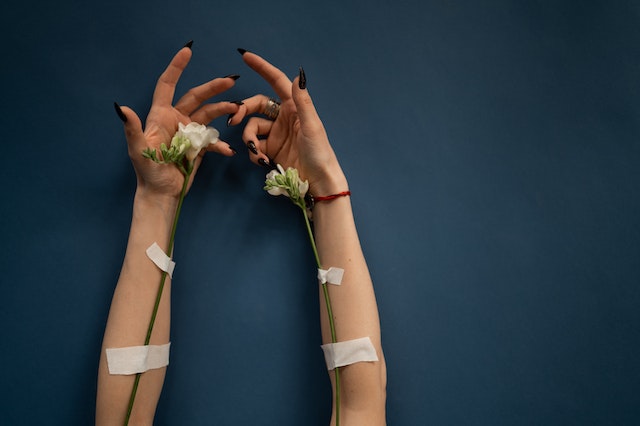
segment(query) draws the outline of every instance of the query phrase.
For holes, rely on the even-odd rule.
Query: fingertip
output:
[[[190,60],[193,54],[193,52],[191,46],[187,44],[177,52],[174,58],[179,58],[185,61],[185,63],[180,66],[185,66],[185,68],[187,64]]]
[[[247,145],[248,150],[252,152],[254,155],[258,155],[258,151],[256,145],[253,141],[249,140],[246,145]]]
[[[127,123],[128,119],[121,107],[117,102],[114,102],[114,108],[116,112],[117,115],[123,123]]]
[[[292,83],[292,97],[298,108],[304,107],[308,104],[312,104],[311,96],[309,92],[306,87],[306,82],[301,86],[300,77],[296,77]]]
[[[236,111],[228,114],[227,119],[226,126],[229,127],[237,125],[241,122],[245,115],[246,108],[243,101],[231,101],[228,103],[233,104],[237,107]]]
[[[208,146],[205,151],[208,152],[213,152],[227,157],[231,157],[237,155],[237,151],[228,143],[222,140],[218,140],[217,142]],[[204,151],[201,151],[201,154],[204,154]]]
[[[301,68],[300,66],[299,70],[298,85],[299,89],[304,90],[306,89],[306,85],[307,83],[306,79],[306,75],[302,66]]]
[[[264,168],[268,169],[269,170],[273,170],[277,168],[277,167],[274,161],[270,159],[266,159],[261,157],[261,158],[258,159],[258,164]]]

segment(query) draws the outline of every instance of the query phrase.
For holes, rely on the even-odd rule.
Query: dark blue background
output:
[[[260,53],[294,78],[300,65],[306,69],[310,91],[350,181],[356,217],[377,292],[388,371],[388,423],[396,425],[632,425],[640,419],[640,220],[640,6],[634,1],[368,1],[116,2],[19,2],[0,5],[2,43],[2,168],[0,340],[0,424],[84,425],[93,423],[97,363],[104,324],[125,248],[135,184],[120,123],[112,108],[114,100],[145,115],[156,78],[182,44],[194,38],[194,56],[177,89],[180,93],[215,76],[241,73],[236,88],[218,99],[240,99],[270,89],[242,64],[237,46]],[[313,259],[298,210],[283,199],[271,198],[262,191],[264,172],[247,161],[238,129],[226,129],[224,117],[212,123],[241,153],[233,159],[208,156],[185,203],[178,232],[173,297],[172,359],[156,420],[157,425],[328,425],[330,390],[319,347],[318,302]]]

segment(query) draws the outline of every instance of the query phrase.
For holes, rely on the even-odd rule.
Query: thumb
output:
[[[127,107],[122,107],[116,103],[113,103],[117,114],[124,124],[125,135],[130,152],[143,150],[146,146],[146,139],[143,132],[141,120],[133,110]]]
[[[306,133],[318,130],[322,125],[321,121],[318,115],[312,100],[306,88],[306,74],[301,66],[299,77],[293,80],[292,89],[292,97],[295,104],[303,132]]]

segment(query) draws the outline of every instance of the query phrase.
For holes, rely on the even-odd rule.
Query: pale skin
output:
[[[159,80],[144,131],[138,118],[131,109],[123,107],[122,112],[126,118],[125,129],[129,151],[137,176],[137,185],[129,240],[121,273],[115,291],[105,332],[99,370],[96,421],[98,425],[122,425],[135,376],[112,376],[108,374],[104,353],[106,348],[141,345],[145,336],[161,272],[146,256],[145,251],[155,240],[165,251],[183,178],[175,167],[160,166],[138,155],[146,147],[158,147],[162,141],[168,144],[179,122],[197,121],[204,124],[223,114],[230,115],[229,125],[238,125],[246,117],[263,111],[268,98],[261,94],[244,100],[242,105],[225,102],[201,106],[203,101],[231,87],[234,82],[231,78],[216,79],[191,90],[172,107],[175,86],[191,55],[191,51],[185,47],[175,57]],[[349,197],[341,197],[334,200],[318,202],[314,209],[314,232],[321,262],[325,269],[331,266],[343,268],[345,273],[341,286],[329,286],[338,342],[369,336],[374,345],[379,362],[363,362],[341,367],[341,425],[385,425],[386,369],[381,343],[378,311],[371,279],[358,237]],[[300,88],[298,76],[292,81],[282,72],[257,55],[247,52],[242,55],[243,61],[269,83],[282,102],[279,116],[275,121],[254,117],[248,120],[243,133],[245,143],[254,142],[257,154],[249,151],[250,160],[258,164],[261,159],[298,169],[301,176],[309,181],[311,193],[319,196],[333,194],[348,190],[348,182],[340,166],[306,88]],[[151,425],[166,373],[163,368],[149,371],[142,375],[130,425]],[[169,342],[170,309],[170,281],[166,282],[150,344],[164,344]],[[331,343],[331,337],[324,300],[320,295],[322,343]],[[226,143],[219,142],[208,149],[229,157],[234,153]],[[335,389],[334,373],[330,371],[329,376]],[[336,422],[335,405],[330,424]],[[196,171],[200,161],[199,157],[195,163]]]
[[[104,335],[98,374],[96,425],[122,425],[124,420],[135,376],[109,375],[106,362],[105,349],[140,345],[144,342],[162,272],[146,257],[146,250],[154,241],[166,252],[180,192],[185,178],[175,166],[159,165],[142,157],[141,153],[145,147],[158,148],[161,143],[169,143],[180,122],[185,123],[192,121],[207,123],[219,116],[238,112],[238,104],[225,102],[202,105],[204,101],[234,86],[234,78],[218,78],[190,90],[172,107],[174,92],[179,77],[191,58],[191,50],[185,47],[178,52],[158,81],[144,130],[140,120],[134,111],[126,107],[120,109],[125,120],[125,132],[130,156],[136,172],[137,181],[129,239],[121,271],[114,294]],[[151,425],[165,376],[165,367],[145,372],[141,378],[129,425]],[[150,342],[151,346],[169,343],[171,281],[167,278]],[[234,152],[227,143],[220,141],[208,149],[230,157]],[[194,170],[198,168],[201,161],[200,157],[195,160]]]

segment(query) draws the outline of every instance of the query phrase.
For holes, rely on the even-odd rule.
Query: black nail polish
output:
[[[233,153],[234,155],[238,153],[237,152],[233,147],[229,146],[229,148]]]
[[[235,74],[231,74],[224,77],[225,78],[230,78],[234,80],[234,81],[239,79],[240,77],[240,75]]]
[[[255,143],[253,141],[249,141],[247,145],[249,150],[254,154],[257,155],[258,153]]]
[[[237,48],[238,52],[242,55],[243,55],[248,51],[245,49],[241,48]]]
[[[299,88],[303,90],[306,88],[306,76],[304,71],[302,67],[300,67],[299,70]]]
[[[277,165],[274,160],[270,157],[268,157],[268,163],[270,170],[277,169]]]
[[[191,40],[185,44],[184,47],[186,47],[190,49],[191,49],[191,48],[193,44],[193,40]]]
[[[233,103],[239,106],[244,105],[244,102],[242,101],[230,101],[230,103]]]
[[[117,114],[123,123],[125,123],[127,122],[127,118],[124,114],[121,108],[118,104],[119,103],[114,102],[114,107]]]
[[[233,118],[234,114],[229,114],[228,117],[226,124],[227,127],[230,127],[231,124],[230,124]]]
[[[274,163],[269,162],[266,160],[262,158],[261,157],[258,161],[259,164],[264,167],[270,169],[268,170],[272,170],[276,168],[277,167],[272,164]]]

